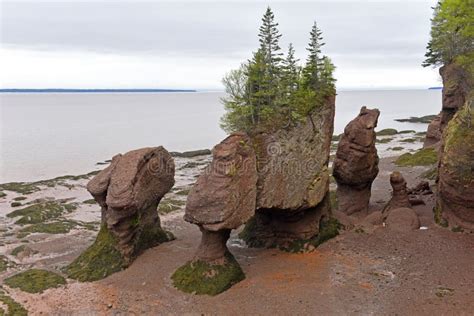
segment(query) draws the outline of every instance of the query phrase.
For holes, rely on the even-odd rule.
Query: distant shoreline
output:
[[[197,92],[197,90],[187,89],[66,89],[52,88],[50,89],[0,89],[0,93],[145,93],[178,92]]]

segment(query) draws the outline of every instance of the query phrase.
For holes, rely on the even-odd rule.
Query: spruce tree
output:
[[[277,28],[279,24],[274,21],[274,15],[270,7],[268,7],[262,19],[262,24],[259,30],[259,34],[260,50],[264,53],[265,62],[269,67],[271,71],[275,70],[279,65],[281,61],[282,57],[281,49],[279,45],[279,40],[282,36],[279,32]]]
[[[310,40],[309,45],[307,49],[309,53],[304,71],[305,84],[309,88],[316,90],[319,88],[320,82],[320,69],[322,64],[321,51],[321,47],[326,44],[322,42],[323,39],[321,30],[317,27],[317,23],[315,21],[312,28],[310,35]]]

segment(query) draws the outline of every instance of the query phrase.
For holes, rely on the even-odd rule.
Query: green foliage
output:
[[[199,295],[209,295],[214,296],[224,291],[245,278],[245,275],[240,266],[230,252],[226,252],[226,262],[223,264],[213,264],[200,260],[187,262],[184,266],[177,269],[171,278],[175,287],[184,292],[189,293],[195,293]]]
[[[435,149],[431,148],[425,148],[427,149],[422,149],[413,154],[409,153],[406,153],[400,156],[394,163],[398,166],[428,166],[437,163],[438,159]]]
[[[464,66],[472,75],[474,71],[474,4],[473,0],[440,0],[434,10],[434,15],[432,21],[431,34],[431,38],[427,46],[426,60],[424,61],[423,66],[437,66],[454,62]]]
[[[45,290],[49,288],[55,288],[61,285],[66,284],[66,280],[61,276],[55,273],[49,271],[37,269],[31,269],[24,272],[19,273],[4,280],[5,284],[13,288],[18,288],[24,292],[33,293],[41,293]]]
[[[311,118],[314,113],[324,105],[328,97],[335,94],[334,66],[329,58],[321,55],[322,39],[322,33],[315,23],[310,33],[309,56],[304,67],[299,66],[292,43],[289,45],[287,55],[284,59],[278,42],[281,36],[277,28],[278,24],[274,20],[274,13],[268,8],[262,20],[262,24],[259,35],[260,47],[253,55],[252,59],[242,64],[239,69],[231,71],[222,79],[227,95],[222,101],[226,110],[225,114],[221,120],[221,127],[228,132],[243,131],[252,134],[262,131],[269,131],[288,127]]]

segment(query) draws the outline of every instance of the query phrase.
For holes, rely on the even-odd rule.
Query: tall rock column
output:
[[[256,203],[257,189],[257,180],[256,157],[250,138],[245,133],[234,133],[213,148],[213,160],[200,176],[188,195],[184,219],[189,222],[198,225],[202,234],[202,239],[194,258],[176,271],[172,277],[174,285],[180,290],[191,293],[215,295],[227,289],[244,278],[244,274],[239,265],[227,248],[226,243],[229,238],[231,230],[239,227],[254,215]]]
[[[429,124],[427,132],[424,147],[428,147],[439,146],[442,136],[443,131],[458,110],[463,106],[467,99],[470,88],[468,75],[464,69],[454,63],[451,63],[440,68],[439,72],[442,78],[443,85],[442,96],[442,108],[440,114]]]
[[[457,227],[468,230],[474,231],[474,101],[467,102],[463,108],[459,111],[449,123],[444,132],[442,152],[439,168],[438,199],[435,215],[435,219],[439,222],[444,221],[444,223],[454,228]]]
[[[252,247],[277,247],[281,249],[292,251],[305,251],[321,241],[319,237],[322,229],[327,231],[329,221],[331,214],[328,195],[329,189],[329,176],[328,165],[333,126],[335,106],[335,97],[330,97],[323,106],[316,111],[312,116],[294,126],[272,132],[261,133],[251,136],[256,149],[258,174],[256,215],[246,226],[240,236]],[[333,229],[327,236],[337,234],[337,230]]]
[[[145,148],[131,151],[123,155],[113,157],[111,164],[95,176],[87,185],[88,190],[101,207],[102,213],[102,226],[94,243],[66,268],[69,277],[83,281],[92,281],[100,279],[127,266],[144,250],[174,238],[172,234],[162,229],[157,211],[157,206],[161,199],[174,185],[174,175],[175,169],[174,162],[170,154],[162,146],[154,148]]]
[[[377,125],[378,118],[380,113],[378,109],[369,109],[362,107],[358,116],[349,123],[345,128],[344,133],[340,140],[337,151],[333,167],[333,175],[337,183],[337,188],[338,210],[350,215],[356,213],[366,214],[368,207],[371,194],[371,186],[379,171],[378,166],[379,159],[375,145],[376,134],[374,130]]]

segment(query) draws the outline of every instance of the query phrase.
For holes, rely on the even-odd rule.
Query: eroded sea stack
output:
[[[335,109],[335,96],[328,98],[322,107],[303,122],[291,127],[274,132],[261,133],[251,137],[256,148],[258,176],[256,210],[255,217],[251,219],[240,236],[244,239],[250,247],[276,247],[292,251],[302,251],[307,247],[319,243],[321,235],[319,230],[324,229],[326,234],[329,227],[330,212],[329,193],[329,176],[328,165]]]
[[[378,166],[379,159],[375,145],[376,136],[375,130],[380,112],[376,109],[369,109],[362,107],[358,116],[345,127],[344,133],[340,140],[337,151],[333,167],[333,175],[337,183],[337,188],[338,210],[348,215],[356,214],[366,215],[371,194],[371,186],[379,171]]]
[[[383,211],[385,213],[391,210],[391,209],[402,208],[406,207],[407,209],[411,207],[407,190],[407,184],[404,178],[400,172],[396,171],[390,175],[390,182],[392,189],[392,195],[391,199],[384,208]]]
[[[438,200],[435,213],[435,218],[438,223],[455,228],[474,231],[474,103],[472,100],[467,102],[457,113],[449,123],[443,135],[443,144],[439,167]]]
[[[443,85],[442,96],[442,107],[441,111],[436,118],[432,121],[428,127],[427,134],[425,140],[424,147],[439,147],[443,131],[458,110],[462,108],[468,98],[468,95],[470,90],[468,77],[468,73],[460,66],[455,63],[451,63],[440,68],[439,72],[442,78]]]
[[[66,268],[69,277],[83,281],[91,281],[100,279],[129,265],[143,250],[173,239],[173,235],[161,228],[157,207],[161,199],[174,185],[174,176],[175,168],[173,159],[162,146],[153,148],[144,148],[131,151],[123,155],[114,156],[110,165],[99,173],[88,183],[87,188],[97,202],[101,207],[101,228],[95,242]]]
[[[257,192],[257,171],[256,156],[250,139],[245,133],[234,133],[213,148],[213,161],[199,177],[188,196],[184,219],[189,222],[198,225],[202,233],[202,239],[194,258],[176,271],[172,277],[175,287],[190,293],[214,295],[223,291],[244,278],[244,274],[239,265],[227,248],[226,243],[229,238],[231,230],[239,227],[252,217],[255,211]]]

